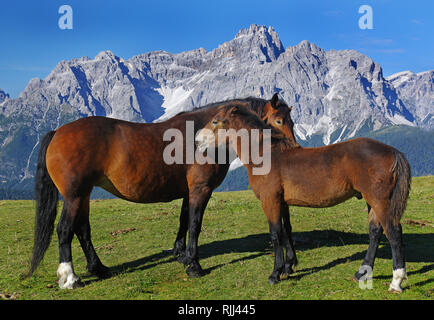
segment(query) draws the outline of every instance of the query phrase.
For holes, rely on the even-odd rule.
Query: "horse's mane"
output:
[[[259,124],[264,129],[271,129],[272,134],[271,138],[272,140],[272,144],[279,146],[281,150],[295,148],[288,138],[285,137],[281,132],[269,125],[264,123],[259,115],[261,115],[265,106],[269,101],[265,99],[254,97],[248,97],[246,98],[242,98],[230,99],[212,103],[206,105],[201,107],[195,107],[189,111],[182,111],[171,118],[186,114],[205,110],[209,108],[220,107],[224,108],[227,107],[232,107],[236,105],[242,105],[247,107],[245,115],[246,115],[248,120],[248,124],[257,129]]]
[[[264,129],[271,129],[271,140],[272,146],[280,147],[280,151],[286,150],[291,148],[295,148],[287,137],[285,137],[283,133],[271,126],[263,122],[259,116],[252,110],[243,109],[240,113],[239,119],[243,119],[242,120],[244,124],[251,129],[257,129],[255,128]],[[257,101],[259,106],[261,101]],[[252,98],[256,100],[258,98]],[[261,100],[263,99],[258,99]],[[231,106],[226,106],[229,107]],[[261,136],[262,138],[262,133]]]
[[[268,101],[264,99],[260,98],[252,97],[248,97],[246,98],[242,98],[230,99],[212,103],[199,107],[195,107],[191,110],[187,111],[183,111],[176,114],[173,117],[193,112],[224,105],[235,104],[248,104],[251,110],[252,110],[261,115],[264,108],[264,107]]]

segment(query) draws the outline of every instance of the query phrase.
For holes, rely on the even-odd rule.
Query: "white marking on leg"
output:
[[[61,262],[57,270],[57,275],[59,279],[58,283],[60,288],[63,289],[72,289],[74,288],[74,284],[78,283],[80,281],[79,277],[75,275],[73,269],[72,262]]]
[[[389,290],[391,292],[395,291],[398,292],[402,292],[401,284],[403,280],[408,280],[405,268],[401,268],[399,269],[393,270],[393,279],[390,285]]]

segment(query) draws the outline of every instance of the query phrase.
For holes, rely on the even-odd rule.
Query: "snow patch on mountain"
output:
[[[166,120],[183,111],[188,111],[189,108],[186,107],[186,101],[194,90],[192,89],[186,90],[181,86],[176,88],[162,87],[155,90],[160,93],[164,97],[164,101],[161,107],[165,109],[164,115],[160,117],[157,121],[161,121]]]

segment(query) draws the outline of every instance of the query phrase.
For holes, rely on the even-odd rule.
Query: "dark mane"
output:
[[[192,110],[188,111],[183,111],[174,115],[173,117],[184,114],[201,110],[209,108],[217,107],[222,105],[231,104],[248,104],[250,108],[250,109],[259,114],[262,114],[264,107],[268,101],[264,99],[260,98],[252,97],[246,97],[248,98],[244,98],[230,99],[217,102],[211,103],[201,107],[194,107]]]
[[[280,150],[286,150],[292,148],[298,148],[293,146],[288,138],[283,135],[280,131],[265,123],[261,119],[254,111],[253,107],[259,108],[264,106],[267,101],[262,99],[256,98],[247,98],[243,100],[252,99],[253,103],[251,104],[252,108],[249,110],[245,109],[240,112],[241,117],[239,117],[248,127],[253,128],[267,129],[271,129],[271,140],[272,146],[280,147]],[[221,106],[223,107],[229,108],[234,105],[229,105],[227,106]],[[265,101],[265,103],[262,102]]]

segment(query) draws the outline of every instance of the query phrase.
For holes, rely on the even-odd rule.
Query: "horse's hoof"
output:
[[[199,266],[191,266],[187,268],[186,272],[189,277],[194,278],[198,278],[202,277],[207,273]]]
[[[100,279],[107,279],[111,277],[112,275],[110,268],[107,267],[103,265],[102,265],[97,268],[92,270],[89,270],[90,273],[96,276]]]
[[[60,289],[75,289],[79,288],[84,287],[84,285],[78,277],[74,277],[76,278],[71,278],[65,281],[64,279],[59,279],[58,283]]]
[[[402,288],[397,289],[399,288],[397,288],[389,287],[388,292],[391,293],[398,294],[402,293],[403,289],[402,291]]]
[[[112,275],[112,274],[109,268],[102,264],[97,264],[99,265],[89,266],[88,264],[87,269],[87,271],[91,274],[98,277],[100,279],[106,279],[111,277]]]
[[[85,286],[84,283],[82,283],[80,279],[72,285],[72,289],[74,289],[81,288]]]
[[[353,281],[358,282],[359,282],[361,278],[363,275],[364,274],[361,274],[358,272],[357,271],[353,277]]]
[[[75,275],[73,270],[72,263],[73,262],[62,262],[61,264],[60,262],[58,269],[57,268],[58,284],[60,289],[73,289],[78,288],[83,286],[79,277]]]
[[[362,265],[358,271],[354,274],[353,280],[356,282],[358,282],[372,276],[372,269],[370,266],[366,265]]]
[[[392,293],[401,293],[403,290],[401,286],[402,281],[404,280],[408,280],[407,274],[405,268],[398,268],[400,269],[393,270],[393,279],[391,283],[390,284],[389,289],[388,291]]]
[[[280,283],[280,277],[278,276],[272,276],[274,275],[270,276],[268,279],[268,283],[271,285],[274,285],[278,283],[279,281]]]

